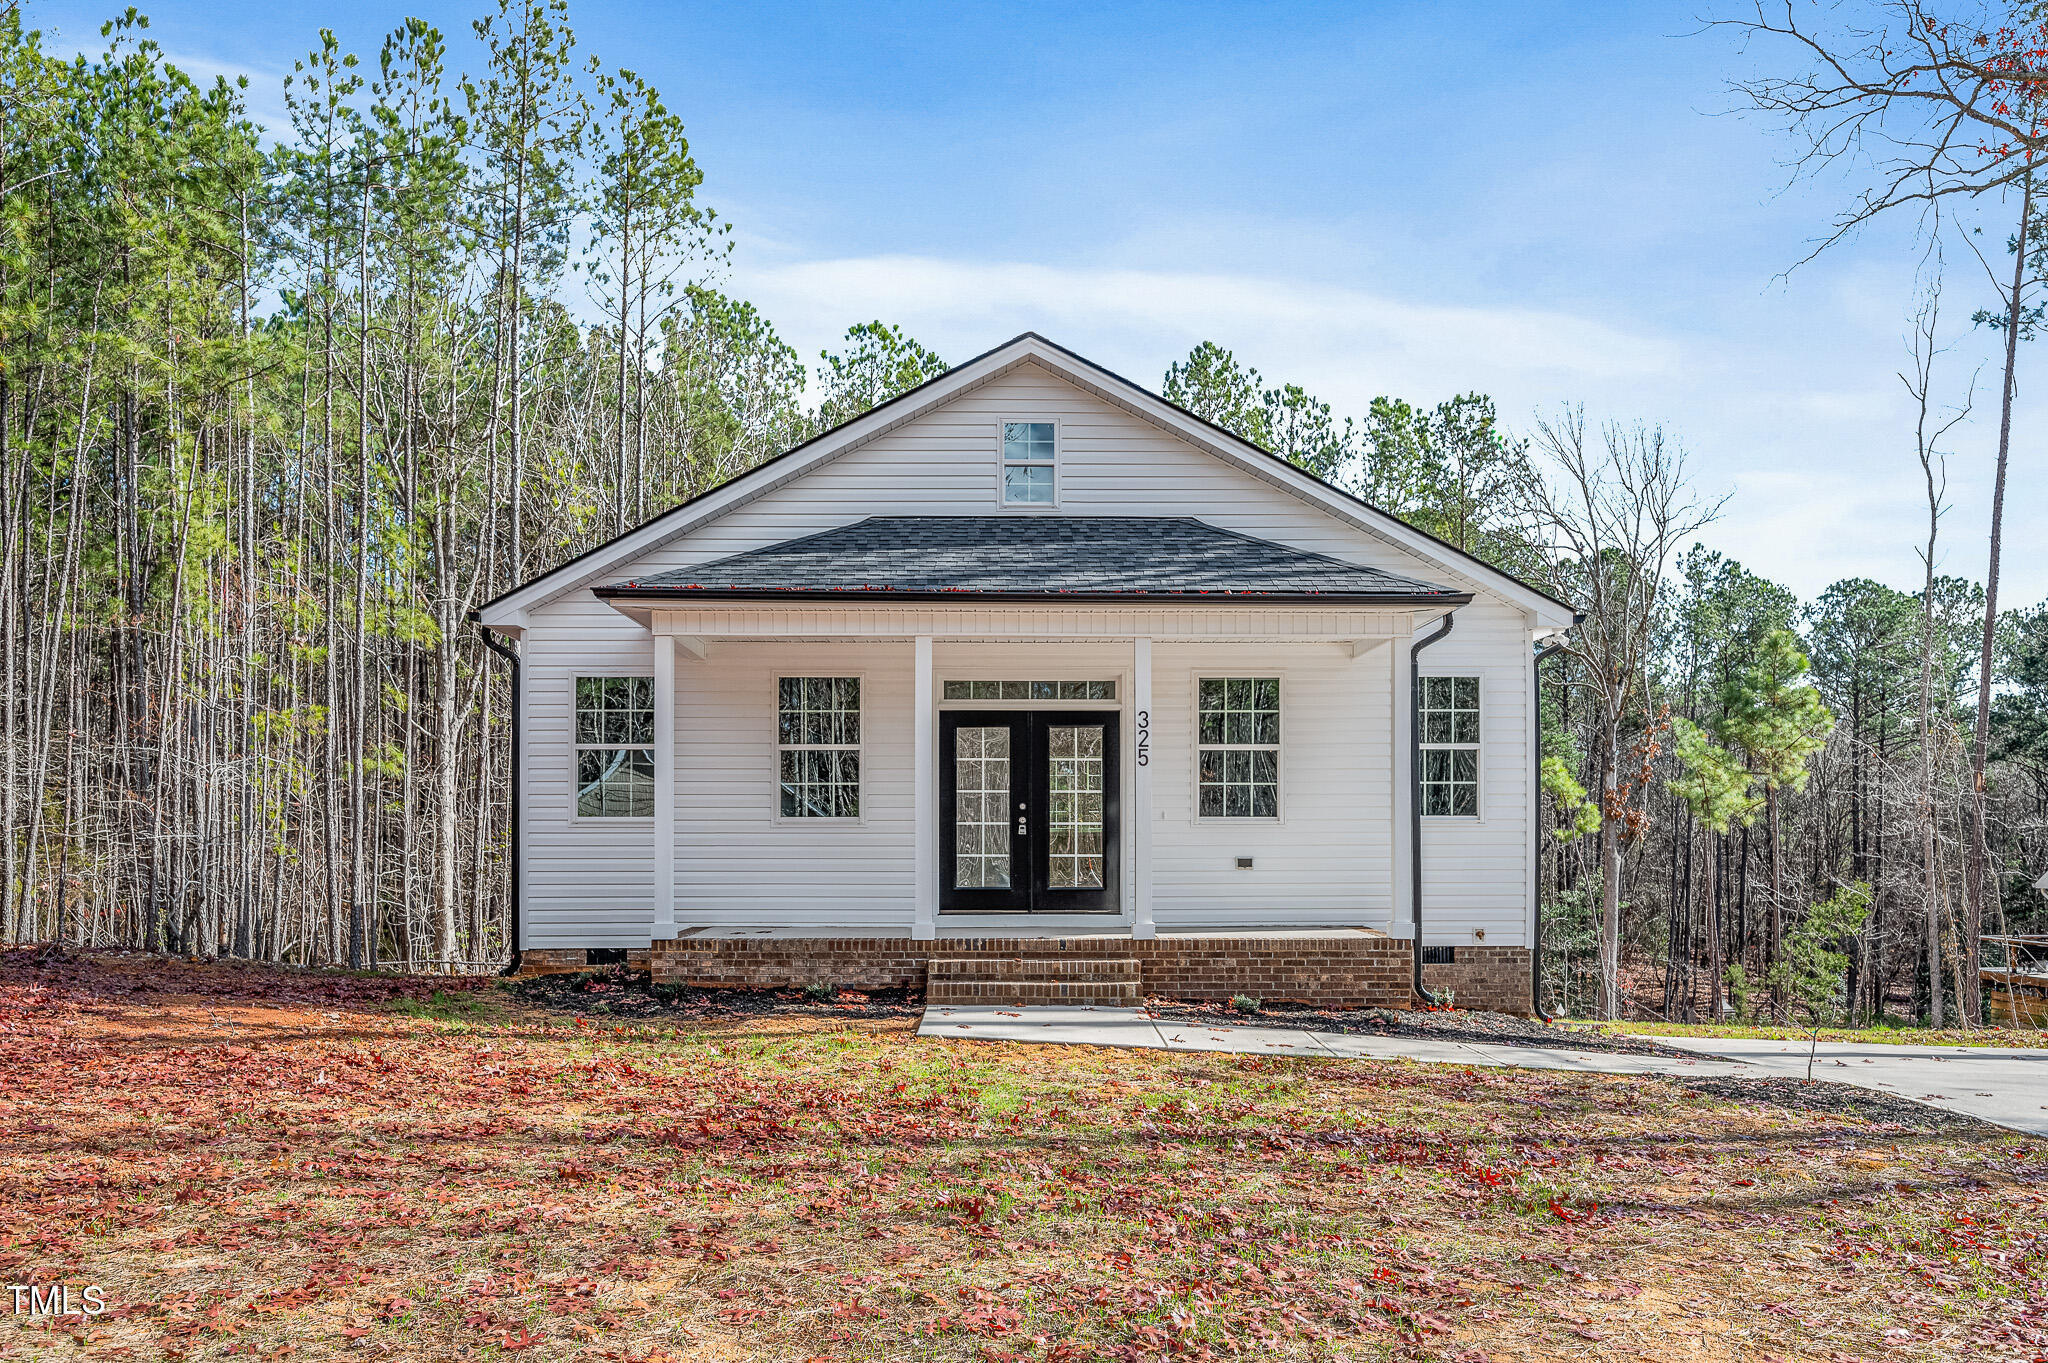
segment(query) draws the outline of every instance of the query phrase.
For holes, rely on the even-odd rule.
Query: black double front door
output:
[[[945,711],[940,725],[940,910],[951,912],[1114,912],[1118,903],[1118,713],[1113,711]]]

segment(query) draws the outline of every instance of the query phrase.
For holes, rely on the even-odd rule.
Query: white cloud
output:
[[[904,322],[925,338],[967,353],[1031,328],[1060,340],[1076,331],[1125,336],[1144,345],[1165,338],[1215,339],[1236,348],[1248,361],[1324,389],[1384,392],[1398,378],[1430,383],[1443,374],[1483,367],[1558,378],[1642,379],[1678,369],[1676,347],[1593,320],[1558,313],[1418,304],[1368,292],[1226,273],[974,262],[892,255],[788,263],[738,271],[735,284],[797,334],[820,327],[828,337],[853,320],[876,316]]]

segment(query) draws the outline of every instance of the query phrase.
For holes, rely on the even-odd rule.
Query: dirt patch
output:
[[[1156,1018],[1219,1025],[1248,1023],[1305,1030],[1436,1041],[1525,1046],[1690,1059],[1685,1052],[1636,1036],[1620,1036],[1588,1029],[1548,1024],[1536,1019],[1492,1012],[1451,1009],[1395,1010],[1381,1008],[1335,1009],[1285,1004],[1270,1005],[1253,1014],[1218,1004],[1191,1004],[1153,998],[1147,1008]]]
[[[653,984],[649,972],[618,969],[542,976],[518,982],[511,991],[522,1002],[553,1013],[676,1021],[713,1022],[758,1018],[910,1019],[923,1012],[923,995],[904,990],[838,991],[825,996],[794,990],[764,990]]]

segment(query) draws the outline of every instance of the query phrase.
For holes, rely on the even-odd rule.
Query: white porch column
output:
[[[1134,724],[1134,742],[1131,822],[1134,869],[1133,879],[1132,932],[1136,939],[1154,938],[1152,849],[1154,821],[1151,766],[1153,689],[1152,680],[1152,637],[1140,636],[1133,640],[1132,704]]]
[[[935,937],[938,895],[937,800],[937,713],[935,700],[933,636],[921,635],[914,638],[913,734],[914,846],[914,873],[913,938],[926,941]]]
[[[675,907],[676,791],[678,778],[676,756],[676,720],[677,704],[675,686],[677,639],[658,632],[652,636],[653,660],[654,750],[653,891],[652,940],[659,941],[675,938]]]

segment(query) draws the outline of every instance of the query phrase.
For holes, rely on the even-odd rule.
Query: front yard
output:
[[[1930,1115],[1921,1127],[1704,1097],[1665,1081],[1390,1064],[912,1040],[911,1021],[830,1009],[681,1026],[566,1017],[525,1009],[485,982],[377,981],[152,962],[36,962],[18,953],[1,966],[0,1245],[9,1282],[99,1286],[110,1309],[96,1316],[13,1313],[0,1349],[25,1357],[1007,1360],[1271,1358],[1798,1360],[2048,1358],[2048,1154],[2038,1143]]]

